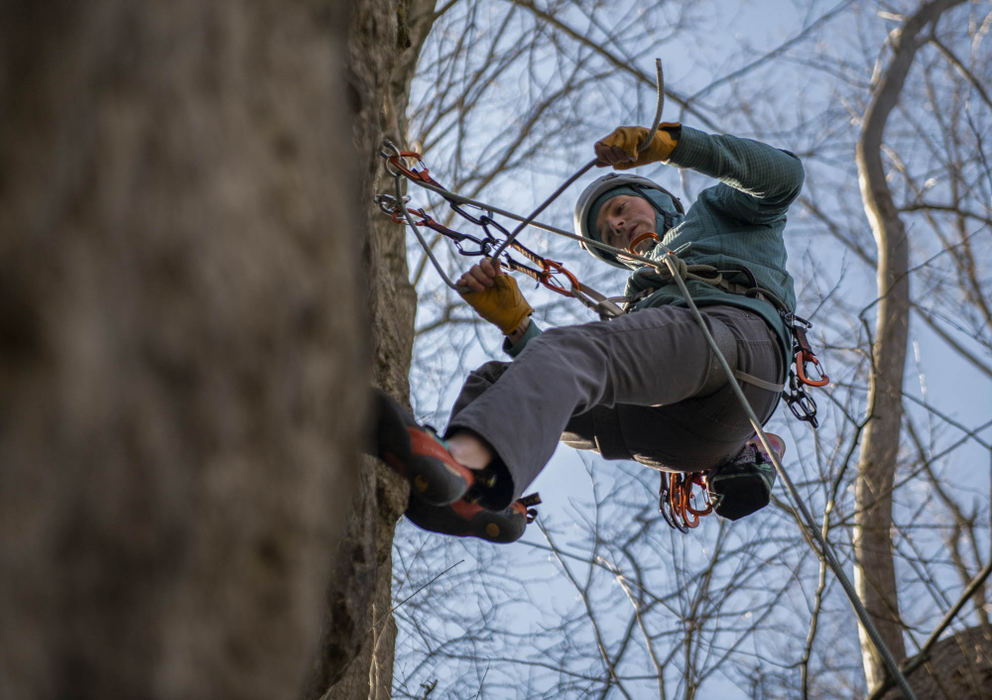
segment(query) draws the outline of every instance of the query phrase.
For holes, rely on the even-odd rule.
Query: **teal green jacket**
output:
[[[703,191],[681,222],[668,231],[647,257],[660,261],[670,249],[689,265],[704,264],[723,270],[747,268],[760,288],[774,295],[792,312],[795,307],[794,281],[786,270],[787,257],[784,240],[787,209],[799,194],[805,177],[801,162],[794,154],[753,140],[724,135],[710,135],[683,125],[679,141],[666,164],[697,171],[717,179],[719,183]],[[767,301],[728,292],[701,281],[689,280],[686,287],[698,306],[721,304],[749,309],[764,318],[780,337],[785,359],[791,355],[791,335],[778,310]],[[629,298],[653,290],[633,305],[633,311],[670,304],[687,306],[675,282],[664,282],[650,266],[634,271],[627,283],[625,292]],[[540,330],[533,321],[525,336],[513,346],[503,346],[514,357]],[[747,275],[731,276],[733,282],[750,285]]]
[[[776,296],[789,311],[794,311],[796,302],[793,279],[786,270],[787,256],[784,239],[787,209],[799,194],[805,177],[801,162],[793,154],[756,141],[725,135],[711,135],[683,126],[679,140],[667,164],[689,169],[717,178],[719,183],[703,191],[688,211],[684,220],[668,231],[647,257],[660,261],[668,250],[676,251],[688,265],[705,264],[724,270],[748,268],[758,286]],[[750,309],[765,319],[781,338],[785,358],[791,354],[791,335],[778,310],[768,301],[727,292],[705,282],[689,280],[686,287],[698,306],[723,304]],[[651,288],[658,289],[634,305],[634,310],[670,304],[687,305],[676,283],[661,284],[651,268],[641,268],[628,281],[625,292],[630,297]],[[746,275],[740,274],[731,278],[735,283],[751,285]]]

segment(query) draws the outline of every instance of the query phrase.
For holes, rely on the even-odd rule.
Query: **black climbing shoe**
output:
[[[405,515],[411,522],[424,530],[461,537],[476,537],[493,543],[510,543],[519,539],[523,534],[527,524],[535,518],[537,512],[527,507],[540,503],[540,498],[535,494],[514,502],[508,507],[500,511],[486,509],[477,504],[462,499],[445,506],[433,506],[423,502],[415,497],[411,498]]]
[[[731,520],[736,520],[752,513],[766,506],[770,501],[771,490],[776,478],[775,470],[770,457],[765,451],[759,439],[755,436],[747,441],[739,454],[731,461],[714,469],[707,475],[706,480],[710,500],[717,514]],[[769,443],[778,458],[780,463],[785,451],[784,441],[778,436],[771,433],[765,433]]]
[[[421,427],[391,396],[375,388],[376,429],[375,434],[377,455],[394,470],[409,481],[413,495],[427,504],[435,506],[445,506],[463,498],[476,482],[474,471],[460,464],[452,457],[439,437],[429,428]]]

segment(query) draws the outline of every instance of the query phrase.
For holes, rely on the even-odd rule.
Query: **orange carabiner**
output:
[[[808,386],[821,387],[829,384],[829,377],[823,373],[822,368],[814,353],[803,350],[796,354],[796,370],[799,380]],[[807,363],[812,363],[816,369],[820,379],[810,379],[806,374],[805,367]]]
[[[669,499],[672,510],[677,522],[687,528],[696,528],[699,523],[699,516],[694,514],[690,506],[691,491],[692,485],[685,475],[678,473],[671,473],[670,478]]]
[[[639,244],[647,240],[653,240],[657,242],[659,238],[655,232],[652,231],[641,234],[630,241],[630,242],[627,248],[628,252],[636,255],[636,249]]]
[[[437,186],[441,186],[430,175],[428,168],[424,165],[423,161],[419,153],[407,151],[402,151],[395,154],[388,156],[387,160],[389,165],[393,167],[398,172],[410,179]],[[418,170],[416,165],[409,167],[401,163],[401,159],[413,160],[421,167]],[[390,172],[391,176],[397,173]]]
[[[547,288],[566,296],[574,296],[574,291],[581,287],[578,279],[559,262],[547,259],[542,259],[541,263],[543,270],[540,281]],[[552,277],[557,274],[562,274],[566,276],[573,287],[568,289]]]
[[[697,508],[693,505],[693,487],[697,485],[703,486],[702,473],[673,473],[668,474],[668,482],[667,497],[670,517],[669,524],[683,531],[697,527],[700,522],[700,517],[707,515],[712,511],[712,504],[708,503],[701,509]]]

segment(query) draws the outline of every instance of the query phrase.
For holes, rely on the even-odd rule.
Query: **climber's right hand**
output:
[[[667,161],[677,144],[681,134],[681,125],[673,122],[659,124],[658,130],[649,138],[649,130],[643,127],[619,127],[610,134],[595,143],[594,148],[597,159],[597,167],[612,166],[616,169],[622,170],[661,161]]]
[[[513,333],[533,313],[533,309],[522,295],[514,279],[501,270],[498,262],[487,258],[472,267],[457,280],[456,285],[460,294],[482,318],[497,326],[506,335]]]

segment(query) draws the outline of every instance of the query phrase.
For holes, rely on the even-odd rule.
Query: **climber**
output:
[[[768,503],[774,472],[701,329],[664,265],[652,266],[597,247],[602,243],[658,262],[672,250],[689,270],[710,270],[719,274],[686,275],[688,289],[754,412],[764,424],[776,409],[792,346],[790,332],[782,314],[795,308],[794,282],[786,270],[784,234],[787,209],[802,188],[803,170],[797,156],[756,141],[725,135],[711,135],[679,124],[665,123],[649,138],[642,127],[620,127],[594,145],[598,165],[616,170],[588,184],[575,205],[574,228],[593,257],[630,272],[626,287],[627,312],[618,318],[541,331],[514,280],[489,259],[472,266],[457,282],[464,298],[482,317],[500,327],[511,362],[489,362],[469,375],[453,408],[442,438],[424,429],[385,395],[379,395],[379,454],[411,483],[410,519],[425,529],[498,541],[517,540],[526,524],[528,502],[520,497],[546,464],[559,440],[577,448],[595,450],[607,459],[631,459],[663,471],[708,471],[708,487],[718,513],[734,520]],[[674,195],[652,181],[623,171],[656,162],[696,171],[720,181],[702,192],[688,212]],[[783,442],[773,437],[772,448],[781,454]]]

